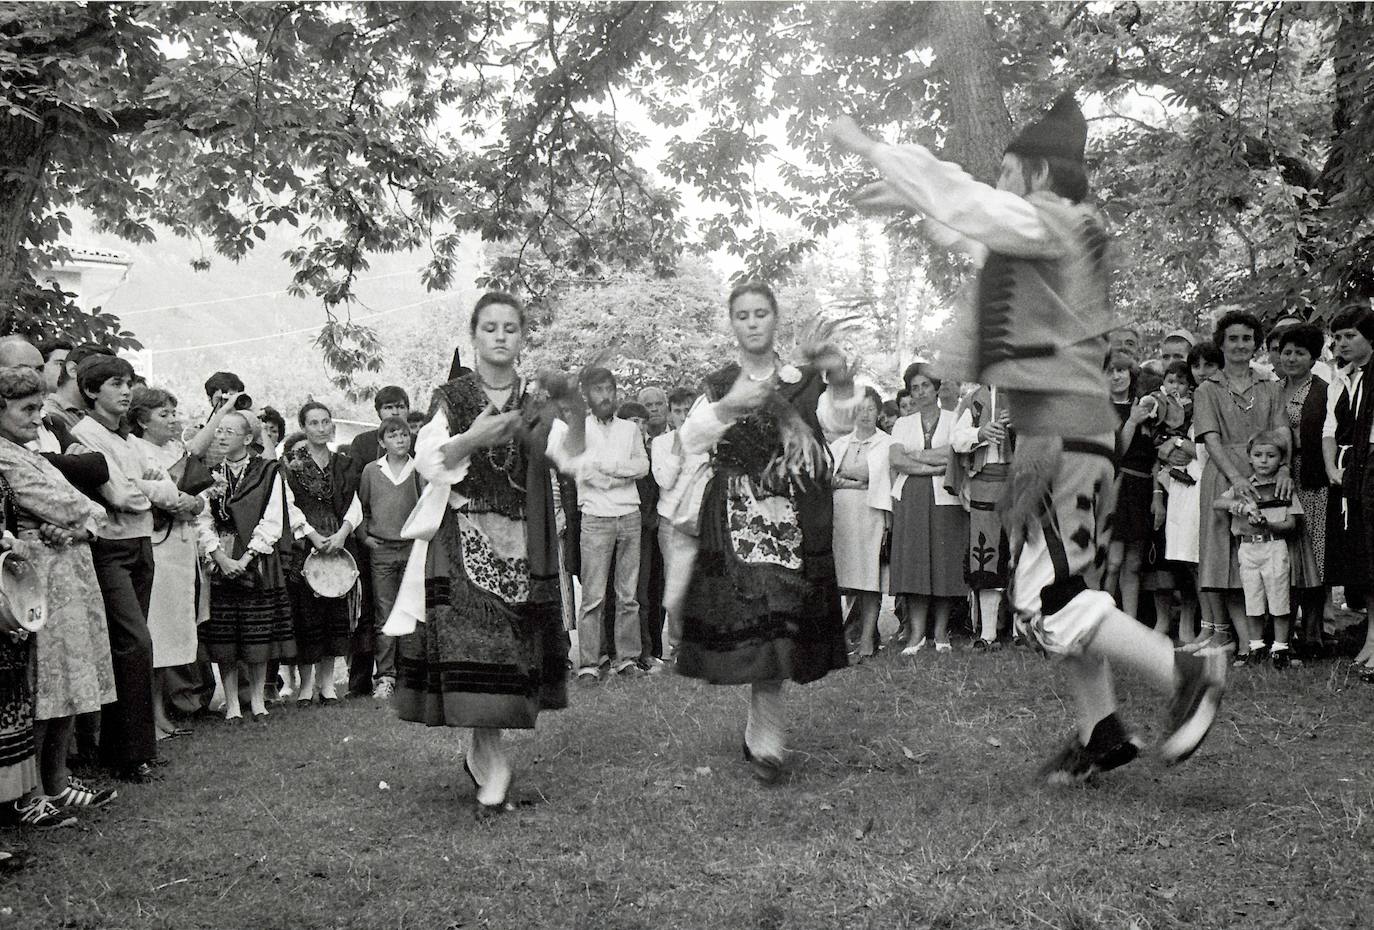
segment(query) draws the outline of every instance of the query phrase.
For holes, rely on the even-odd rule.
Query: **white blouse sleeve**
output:
[[[863,396],[863,386],[856,383],[849,398],[842,401],[837,399],[828,387],[819,397],[817,403],[817,419],[826,437],[845,435],[852,431],[859,403]]]
[[[585,480],[595,469],[583,469],[584,464],[589,464],[586,449],[581,454],[574,456],[566,452],[565,445],[569,430],[565,421],[559,418],[552,422],[545,450],[546,456],[559,472],[579,480]]]
[[[971,411],[965,410],[953,429],[950,439],[950,444],[954,453],[965,454],[971,452],[980,445],[979,428],[973,424]]]
[[[435,415],[422,427],[417,437],[414,460],[416,469],[427,482],[435,482],[452,486],[460,483],[467,475],[470,459],[465,457],[450,467],[445,462],[445,446],[453,438],[446,410],[441,410],[442,415]]]
[[[925,148],[915,144],[899,146],[881,144],[875,147],[869,158],[896,194],[910,206],[937,222],[999,253],[1034,258],[1058,258],[1063,248],[1041,220],[1034,206],[1024,198],[1010,192],[998,190],[973,178],[954,163],[942,161]]]
[[[220,542],[215,530],[208,492],[202,492],[200,496],[205,505],[195,517],[195,529],[201,557],[208,559],[212,554],[220,549]]]
[[[358,529],[363,524],[363,515],[361,503],[357,494],[355,493],[348,509],[342,520],[349,524],[352,530]]]
[[[283,474],[280,478],[280,487],[285,496],[287,514],[294,538],[300,540],[315,532],[304,514],[295,502],[294,493]],[[276,505],[280,506],[281,502],[278,498]]]
[[[283,495],[290,493],[284,478],[278,475],[262,517],[254,529],[248,545],[249,549],[260,554],[270,554],[275,548],[282,536]]]
[[[733,419],[727,421],[721,418],[717,410],[719,404],[708,402],[703,394],[696,400],[680,430],[683,451],[688,454],[710,452],[734,423]]]

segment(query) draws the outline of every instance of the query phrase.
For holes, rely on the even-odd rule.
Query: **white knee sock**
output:
[[[745,733],[746,745],[754,755],[776,760],[782,760],[786,751],[786,712],[781,681],[752,683],[749,712]]]
[[[500,804],[506,797],[512,778],[510,767],[501,743],[503,730],[497,728],[472,728],[470,746],[467,756],[468,765],[479,784],[477,798],[480,803],[487,805]]]
[[[1065,665],[1069,672],[1070,684],[1073,691],[1080,741],[1086,746],[1097,723],[1105,717],[1115,712],[1117,706],[1109,664],[1104,658],[1086,655],[1068,656]]]
[[[997,639],[998,619],[1002,593],[999,589],[978,590],[977,595],[981,629],[979,638],[992,643]]]

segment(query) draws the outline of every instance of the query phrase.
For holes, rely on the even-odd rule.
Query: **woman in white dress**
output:
[[[197,624],[205,616],[197,601],[197,574],[199,570],[196,541],[195,517],[204,506],[204,500],[196,496],[196,511],[188,513],[155,511],[153,542],[155,568],[148,620],[153,649],[154,681],[153,696],[154,716],[158,740],[190,732],[177,727],[166,715],[166,669],[195,663],[197,652]],[[140,386],[133,391],[128,418],[134,442],[147,460],[174,482],[179,482],[187,466],[188,453],[180,437],[181,427],[176,398],[164,389]]]
[[[890,525],[892,504],[889,459],[891,437],[877,428],[881,407],[880,396],[871,388],[864,392],[856,408],[854,430],[830,444],[833,467],[833,548],[837,580],[841,593],[851,599],[850,615],[857,617],[860,629],[858,654],[861,659],[870,657],[877,652],[877,627],[882,595],[881,549],[884,533]]]

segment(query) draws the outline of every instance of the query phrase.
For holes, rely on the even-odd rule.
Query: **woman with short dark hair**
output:
[[[1290,467],[1296,495],[1303,510],[1299,533],[1290,538],[1290,560],[1295,569],[1293,586],[1299,593],[1301,613],[1300,627],[1305,647],[1320,647],[1323,639],[1323,625],[1326,600],[1326,533],[1329,485],[1321,450],[1321,437],[1326,415],[1328,384],[1312,371],[1324,347],[1324,333],[1315,326],[1304,323],[1285,328],[1276,337],[1279,372],[1282,377],[1282,397],[1285,411],[1294,439]]]
[[[153,551],[155,571],[148,613],[148,626],[153,648],[153,711],[159,740],[189,733],[169,720],[165,710],[166,670],[196,662],[198,609],[197,596],[199,564],[194,519],[205,506],[198,496],[183,512],[154,509]],[[150,387],[134,388],[127,418],[133,437],[130,441],[140,449],[146,461],[166,474],[174,483],[182,480],[190,458],[180,438],[181,427],[176,398],[166,390]]]
[[[1249,438],[1263,429],[1288,430],[1288,422],[1277,381],[1255,371],[1250,364],[1263,341],[1263,330],[1256,316],[1243,311],[1231,311],[1219,318],[1212,338],[1225,359],[1223,368],[1202,382],[1194,395],[1194,433],[1208,451],[1198,494],[1202,502],[1215,501],[1230,489],[1245,500],[1255,500],[1246,449]],[[1212,645],[1237,649],[1236,664],[1258,663],[1264,656],[1262,630],[1252,629],[1242,599],[1237,553],[1228,513],[1202,506],[1199,543],[1199,586],[1202,599],[1211,605],[1203,611],[1217,618],[1229,617],[1237,635],[1233,641],[1224,619],[1209,625],[1205,618],[1203,636],[1188,648],[1195,651]],[[1281,473],[1284,484],[1289,481],[1287,470]]]
[[[965,570],[966,549],[969,539],[969,518],[958,497],[946,488],[945,479],[956,434],[973,427],[969,410],[953,411],[938,402],[942,381],[932,376],[929,365],[915,362],[904,371],[904,383],[915,404],[913,412],[895,422],[889,451],[893,498],[890,591],[902,607],[899,613],[910,628],[910,643],[902,651],[903,656],[914,656],[932,644],[927,638],[927,620],[933,617],[933,651],[939,654],[950,651],[948,624],[953,605],[969,593]]]

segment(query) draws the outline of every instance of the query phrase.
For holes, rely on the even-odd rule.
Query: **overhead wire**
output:
[[[148,350],[149,355],[160,355],[226,347],[315,332],[319,330],[319,326],[311,326],[297,329],[238,339],[206,344]],[[440,294],[412,303],[360,316],[350,318],[347,322],[363,322],[411,309],[440,300],[447,299],[450,295]]]
[[[176,303],[115,313],[121,319],[162,311],[193,308],[289,294],[289,287],[271,291],[184,303]],[[372,276],[362,277],[355,279],[355,284],[417,274],[416,270],[407,270]]]

